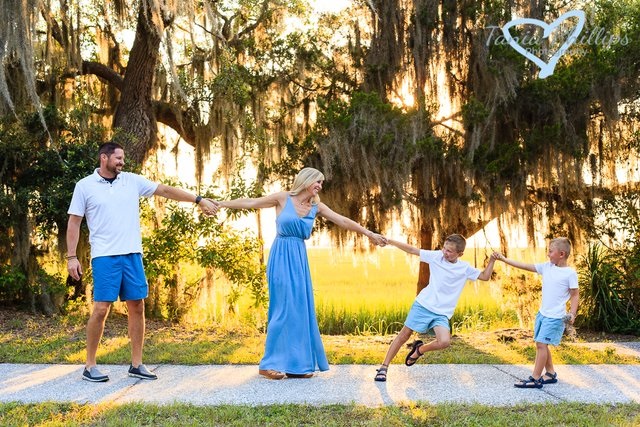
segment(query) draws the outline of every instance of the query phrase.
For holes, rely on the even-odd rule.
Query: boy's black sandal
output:
[[[557,376],[557,372],[556,372],[552,374],[548,372],[547,372],[543,375],[542,379],[542,383],[545,384],[550,384],[557,383],[558,381]]]
[[[536,379],[531,376],[526,380],[522,380],[522,381],[518,383],[513,384],[517,388],[537,388],[539,389],[543,387],[543,381],[541,376],[539,379]]]
[[[424,354],[419,351],[419,348],[424,344],[423,341],[419,340],[414,342],[411,348],[411,350],[407,356],[405,360],[405,365],[407,366],[411,366],[415,364],[420,357]],[[418,356],[416,357],[411,357],[414,352],[416,352]]]
[[[376,369],[377,373],[374,379],[375,381],[380,382],[385,382],[387,378],[387,373],[388,367],[384,366],[382,368]]]

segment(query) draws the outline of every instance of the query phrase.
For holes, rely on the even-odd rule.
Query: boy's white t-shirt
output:
[[[543,263],[535,264],[536,271],[542,276],[542,302],[539,312],[546,317],[558,319],[562,318],[566,313],[566,304],[570,297],[569,289],[578,289],[578,279],[576,271],[570,267],[559,267],[549,262]]]
[[[149,197],[155,193],[158,184],[134,173],[120,172],[112,184],[99,175],[97,168],[93,174],[82,179],[76,183],[69,209],[68,214],[86,217],[88,227],[92,259],[100,256],[123,255],[133,253],[142,253],[141,231],[139,213],[139,203],[140,197]]]
[[[446,260],[441,250],[426,250],[420,249],[420,260],[429,264],[430,270],[430,278],[428,286],[421,291],[416,298],[417,302],[424,307],[434,313],[444,315],[449,319],[452,317],[460,295],[467,280],[476,280],[482,271],[473,267],[467,262],[458,259],[455,263],[451,263]]]

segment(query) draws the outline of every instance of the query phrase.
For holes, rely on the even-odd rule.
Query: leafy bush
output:
[[[640,313],[634,299],[637,299],[638,285],[637,280],[629,280],[629,262],[619,251],[612,252],[597,244],[592,244],[588,249],[579,266],[581,297],[579,323],[591,329],[607,332],[639,334],[640,328]],[[635,264],[634,268],[639,265]]]
[[[248,292],[252,298],[254,307],[264,307],[266,300],[266,288],[265,269],[260,259],[261,243],[255,238],[233,230],[215,218],[195,217],[192,208],[185,209],[171,201],[167,201],[166,210],[159,224],[143,236],[143,245],[145,257],[145,268],[150,288],[150,293],[147,303],[148,315],[179,321],[195,301],[201,291],[206,284],[207,270],[221,272],[231,284],[227,297],[227,311],[234,312],[235,306],[242,295]],[[183,271],[187,266],[197,269],[200,275],[198,279],[187,282]],[[154,213],[147,206],[142,210],[147,222],[153,222]]]
[[[26,287],[27,283],[26,276],[20,271],[8,265],[0,266],[0,301],[4,301],[9,302],[19,300],[22,290]]]

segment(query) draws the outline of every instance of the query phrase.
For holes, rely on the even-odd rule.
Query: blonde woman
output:
[[[376,245],[386,245],[385,237],[368,230],[352,220],[333,211],[325,204],[320,202],[319,193],[322,189],[324,174],[313,168],[304,168],[296,176],[291,190],[274,193],[260,198],[248,198],[214,202],[220,207],[231,209],[250,209],[275,208],[277,234],[270,251],[267,267],[267,277],[269,288],[268,326],[264,355],[259,366],[259,373],[270,379],[297,378],[310,378],[316,370],[325,371],[329,369],[316,318],[312,285],[306,247],[304,241],[310,237],[316,216],[320,216],[345,229],[365,235]]]

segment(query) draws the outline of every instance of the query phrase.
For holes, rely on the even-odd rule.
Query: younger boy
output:
[[[566,238],[555,238],[550,241],[548,251],[549,262],[536,264],[529,264],[505,258],[502,254],[494,253],[494,257],[514,267],[537,273],[542,275],[542,303],[536,317],[534,329],[534,339],[536,346],[536,352],[535,363],[532,375],[526,380],[513,384],[519,388],[542,388],[544,384],[550,384],[558,381],[556,372],[553,365],[551,353],[548,344],[559,345],[565,327],[564,318],[568,315],[568,323],[573,324],[576,317],[579,302],[578,279],[576,271],[568,265],[568,260],[571,250],[571,242]],[[570,314],[566,314],[566,302],[570,300]]]
[[[468,263],[458,259],[463,253],[466,246],[466,240],[460,234],[455,234],[446,238],[442,250],[422,250],[401,242],[388,239],[388,243],[410,254],[419,255],[421,262],[429,263],[430,271],[429,285],[420,292],[411,308],[403,327],[391,344],[386,356],[375,377],[375,381],[386,381],[389,365],[400,349],[415,331],[423,333],[433,329],[435,336],[435,340],[426,344],[419,340],[413,343],[411,350],[405,359],[405,365],[410,366],[414,365],[425,352],[444,349],[450,345],[450,331],[449,320],[453,315],[458,299],[467,280],[489,280],[493,270],[495,258],[491,257],[487,266],[482,272]]]

